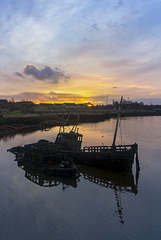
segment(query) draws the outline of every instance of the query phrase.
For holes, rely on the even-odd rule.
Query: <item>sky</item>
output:
[[[141,101],[154,104],[161,104],[161,0],[60,0],[0,0],[0,98],[10,100],[13,98],[17,101],[32,101],[36,103],[43,102],[57,103],[66,102],[84,103],[86,101],[90,101],[95,104],[102,104],[109,103],[113,99],[120,99],[121,95],[126,99]]]

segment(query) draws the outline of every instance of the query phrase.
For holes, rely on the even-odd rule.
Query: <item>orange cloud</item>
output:
[[[156,88],[151,86],[145,85],[141,86],[135,85],[130,85],[127,87],[132,88],[145,89],[156,89]]]

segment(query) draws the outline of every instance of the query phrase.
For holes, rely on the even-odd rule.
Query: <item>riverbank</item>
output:
[[[6,135],[10,134],[14,134],[20,132],[24,132],[27,130],[39,130],[37,129],[47,130],[52,127],[56,126],[65,125],[70,125],[75,124],[77,123],[78,115],[79,117],[79,123],[87,123],[98,122],[106,120],[112,118],[116,118],[118,113],[116,110],[111,110],[113,111],[108,110],[104,111],[97,110],[93,111],[94,110],[90,110],[88,111],[75,111],[71,113],[68,111],[61,113],[63,112],[39,112],[35,114],[23,114],[16,116],[13,114],[3,117],[0,118],[0,137],[6,136]],[[144,110],[123,110],[121,113],[122,117],[141,116],[161,116],[161,110],[150,111]]]

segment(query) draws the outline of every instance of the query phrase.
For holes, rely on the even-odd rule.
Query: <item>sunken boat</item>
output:
[[[114,134],[113,142],[111,146],[89,146],[81,148],[82,143],[83,135],[78,132],[79,128],[77,127],[78,123],[78,120],[76,124],[75,124],[70,132],[65,132],[64,130],[64,126],[60,126],[59,132],[56,138],[55,143],[57,145],[61,147],[61,151],[69,156],[73,158],[74,162],[77,164],[82,164],[103,168],[110,169],[127,170],[132,169],[132,167],[134,162],[134,158],[136,155],[136,164],[139,169],[138,152],[138,146],[136,143],[129,145],[117,145],[115,144],[117,135],[118,126],[121,119],[121,105],[123,98],[122,96],[121,100]]]
[[[14,147],[8,150],[16,155],[16,160],[24,164],[24,166],[32,168],[39,172],[53,175],[64,176],[69,176],[76,175],[77,172],[75,164],[83,164],[102,168],[109,169],[127,170],[131,170],[134,162],[134,158],[136,155],[136,165],[139,169],[138,152],[138,146],[136,143],[129,145],[115,145],[119,121],[120,121],[121,107],[119,109],[114,135],[113,142],[111,146],[95,146],[81,147],[83,138],[83,135],[79,133],[78,122],[79,116],[76,123],[69,132],[65,132],[64,126],[60,126],[59,132],[57,135],[55,142],[50,142],[46,140],[41,140],[36,143],[28,144],[23,146]],[[123,99],[121,98],[120,106]]]
[[[74,163],[71,157],[65,154],[60,151],[60,146],[54,144],[54,143],[47,140],[40,140],[36,143],[29,144],[22,146],[14,147],[8,150],[16,156],[15,160],[17,161],[19,166],[23,166],[30,169],[37,171],[37,172],[55,176],[70,177],[75,176],[77,173],[76,165]]]

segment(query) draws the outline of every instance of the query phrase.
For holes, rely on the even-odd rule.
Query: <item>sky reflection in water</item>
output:
[[[20,134],[0,141],[1,152],[0,153],[0,178],[1,182],[0,189],[1,193],[0,206],[1,213],[0,222],[0,239],[65,239],[108,239],[128,239],[160,239],[161,235],[161,230],[160,216],[161,212],[159,199],[161,198],[160,187],[161,164],[160,157],[161,153],[160,142],[160,134],[161,130],[160,123],[161,117],[137,117],[131,118],[123,119],[122,124],[123,139],[126,144],[137,142],[139,145],[139,156],[141,169],[139,179],[134,166],[133,172],[119,173],[81,166],[79,168],[81,175],[78,179],[69,180],[50,177],[26,170],[20,169],[14,159],[14,155],[6,151],[9,147],[35,142],[40,139],[46,139],[54,141],[59,128],[53,128],[49,131],[38,131],[25,135]],[[90,145],[111,145],[115,126],[115,120],[91,124],[83,124],[79,126],[80,130],[84,137],[83,146]],[[117,143],[121,141],[120,135]],[[36,180],[39,184],[33,183]]]

